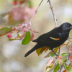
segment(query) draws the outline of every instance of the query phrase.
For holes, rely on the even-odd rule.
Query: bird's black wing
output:
[[[36,39],[32,41],[34,42],[41,43],[39,42],[46,43],[53,43],[59,41],[61,37],[61,33],[55,29],[51,31],[40,36]]]

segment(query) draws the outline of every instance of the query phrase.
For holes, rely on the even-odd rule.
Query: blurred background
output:
[[[21,40],[9,41],[7,37],[6,36],[5,34],[4,36],[0,37],[0,72],[44,72],[46,65],[46,64],[50,58],[50,57],[48,58],[44,58],[44,57],[48,52],[48,51],[39,56],[37,55],[36,51],[35,51],[27,57],[26,58],[24,57],[25,53],[33,47],[36,43],[31,42],[27,45],[21,45]],[[47,0],[44,0],[38,10],[36,14],[36,15],[33,16],[30,20],[31,24],[32,22],[31,29],[33,29],[39,32],[40,33],[35,33],[34,35],[34,39],[35,39],[40,35],[49,31],[55,27],[55,23],[54,22],[52,13],[50,9],[49,3],[47,3]],[[51,1],[55,15],[58,20],[57,19],[58,26],[65,22],[68,22],[72,23],[72,0],[51,0]],[[0,14],[2,14],[11,10],[13,2],[12,0],[0,0]],[[0,28],[4,26],[6,23],[7,22],[3,19],[4,18],[0,16]],[[36,8],[39,4],[41,0],[31,0],[33,4],[33,6],[36,6]],[[72,36],[72,34],[70,31],[70,36]],[[63,52],[63,48],[62,51],[60,52]],[[65,52],[65,49],[64,50]],[[66,51],[67,53],[67,50]]]

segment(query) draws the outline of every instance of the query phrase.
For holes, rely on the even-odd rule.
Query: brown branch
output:
[[[38,9],[42,3],[44,1],[42,0],[41,1],[38,6],[35,12],[36,15]],[[27,20],[29,21],[33,16],[32,16]]]
[[[68,53],[68,61],[70,57],[70,53]]]
[[[54,13],[52,5],[50,0],[46,1],[49,2],[50,8],[52,12],[55,24],[56,28],[57,26],[57,20]]]
[[[18,36],[13,39],[17,39],[22,40],[26,33],[22,33],[24,34],[19,34],[20,36],[19,38]]]
[[[61,67],[59,72],[61,72],[62,68],[63,67]]]
[[[44,0],[41,0],[41,1],[38,6],[35,12],[36,14],[38,9],[39,8],[43,1]]]
[[[55,23],[55,27],[57,27],[57,20],[54,13],[52,5],[50,0],[47,0],[48,3],[49,1],[50,8],[52,12],[54,21]],[[59,48],[59,56],[60,54],[60,46]]]
[[[61,71],[63,67],[62,65],[59,72],[63,72]]]

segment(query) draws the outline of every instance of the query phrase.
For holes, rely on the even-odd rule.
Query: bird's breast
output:
[[[69,34],[70,33],[62,33],[61,39],[66,40],[68,38]]]
[[[59,43],[62,44],[66,41],[69,35],[68,33],[62,33],[61,39],[60,39]]]

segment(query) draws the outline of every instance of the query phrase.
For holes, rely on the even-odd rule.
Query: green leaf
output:
[[[28,6],[31,7],[32,7],[32,2],[29,0],[28,2]]]
[[[58,60],[56,60],[55,62],[56,66],[58,64]]]
[[[72,44],[71,42],[71,46],[72,48]]]
[[[64,59],[61,59],[61,61],[60,65],[62,66],[64,62]]]
[[[62,53],[61,56],[65,56],[69,54],[66,53]]]
[[[72,67],[72,62],[68,65]]]
[[[70,42],[69,42],[66,44],[66,48],[67,46]]]
[[[47,48],[50,50],[51,50],[49,47]]]
[[[41,54],[42,54],[42,52],[46,50],[47,47],[46,46],[36,49],[36,54],[37,52],[38,56]]]
[[[50,52],[49,56],[53,57],[57,56],[55,54],[51,53]]]
[[[64,63],[63,65],[66,70],[67,66],[67,65]]]
[[[69,66],[65,69],[69,72],[72,72],[72,67]]]
[[[53,53],[54,54],[54,52],[57,53],[58,50],[59,49],[59,47],[54,48],[53,51],[50,51],[46,56],[46,57],[49,57],[49,54]],[[53,52],[53,51],[55,51]]]
[[[72,67],[69,66],[72,66],[72,61],[67,68],[67,65],[64,63],[63,65],[65,69],[69,72],[72,72]]]
[[[17,36],[20,37],[19,33]]]
[[[12,27],[4,27],[0,29],[0,36],[5,35],[7,33],[12,31]]]
[[[23,40],[22,41],[22,45],[25,45],[29,43],[31,38],[29,30],[27,33],[26,31],[26,34]]]
[[[57,55],[61,54],[59,53],[58,51]]]
[[[42,53],[40,53],[42,48],[38,48],[40,49],[36,49],[36,53],[38,54],[38,56]]]
[[[45,71],[46,72],[50,72],[50,71],[54,66],[53,62],[52,64],[47,65]]]
[[[58,72],[58,71],[60,68],[59,64],[58,63],[55,67],[53,72]]]
[[[67,62],[67,59],[65,59],[64,62]]]
[[[7,26],[6,31],[7,32],[8,32],[12,31],[12,27],[10,27],[8,28]]]
[[[12,39],[8,38],[9,41],[18,40],[20,39]]]

